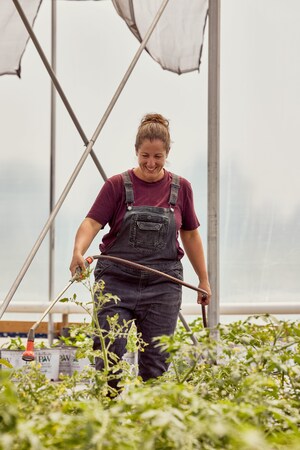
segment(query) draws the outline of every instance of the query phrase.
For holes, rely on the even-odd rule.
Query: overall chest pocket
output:
[[[132,218],[130,230],[130,245],[138,249],[143,250],[147,252],[152,252],[157,250],[161,250],[165,248],[167,244],[168,222],[168,218],[149,214],[142,215],[140,214]]]

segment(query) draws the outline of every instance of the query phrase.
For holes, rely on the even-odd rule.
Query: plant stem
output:
[[[173,356],[171,356],[171,360],[174,368],[176,379],[178,383],[181,383],[180,376]]]
[[[109,371],[109,364],[107,350],[106,346],[105,341],[102,330],[100,326],[98,318],[97,311],[94,310],[93,315],[93,320],[94,324],[96,327],[101,346],[103,356],[104,368],[106,373],[110,372]]]

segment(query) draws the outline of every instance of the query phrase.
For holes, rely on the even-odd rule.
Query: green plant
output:
[[[125,361],[111,360],[110,343],[115,336],[130,334],[133,324],[120,324],[117,317],[111,320],[111,331],[106,334],[101,330],[105,348],[96,354],[100,357],[107,353],[107,368],[101,372],[89,367],[84,372],[62,377],[58,383],[51,383],[39,370],[36,364],[32,363],[18,370],[0,372],[0,450],[46,449],[57,450],[65,449],[160,450],[257,450],[297,450],[300,446],[300,384],[299,349],[300,329],[299,322],[279,321],[274,316],[250,316],[247,320],[219,326],[217,330],[205,330],[201,320],[196,320],[189,325],[200,343],[193,346],[190,335],[179,323],[174,336],[164,336],[157,340],[157,344],[170,353],[171,369],[161,377],[144,383],[129,371]],[[95,328],[90,324],[84,324],[71,332],[71,338],[83,343],[81,347],[82,351],[93,352],[88,346]],[[118,375],[119,383],[125,387],[122,394],[114,397],[108,395],[108,380],[116,375],[115,370],[121,371]],[[133,335],[133,349],[137,343]]]
[[[20,336],[16,336],[18,337],[11,337],[8,343],[6,343],[2,344],[1,348],[4,348],[10,350],[25,350],[25,346]]]
[[[143,341],[141,333],[138,333],[137,330],[136,326],[134,322],[132,322],[129,329],[127,336],[127,341],[126,350],[131,353],[135,353],[139,351],[143,351],[143,350],[146,345],[147,344]]]
[[[116,339],[123,338],[127,339],[127,349],[130,348],[134,351],[142,350],[144,345],[140,335],[136,331],[133,321],[120,321],[118,315],[107,318],[109,326],[108,330],[101,329],[98,319],[98,312],[107,303],[112,301],[118,302],[119,298],[109,293],[104,293],[104,282],[101,280],[92,284],[88,275],[82,282],[89,292],[90,298],[87,302],[78,301],[77,296],[73,295],[69,300],[81,307],[87,313],[90,318],[89,322],[85,322],[79,326],[71,326],[69,332],[70,336],[61,340],[67,345],[70,343],[78,347],[76,353],[77,358],[87,357],[93,362],[95,358],[101,358],[104,364],[104,368],[101,377],[97,375],[98,381],[103,388],[103,379],[107,390],[100,388],[103,395],[117,395],[119,392],[110,387],[110,381],[118,379],[120,388],[124,386],[133,375],[127,362],[119,359],[111,350],[112,345]],[[100,350],[93,350],[93,338],[98,337],[100,341],[101,346]],[[68,299],[61,299],[62,303]]]

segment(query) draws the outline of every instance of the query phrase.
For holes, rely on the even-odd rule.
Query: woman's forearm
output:
[[[190,231],[181,230],[180,234],[182,242],[185,252],[189,259],[199,279],[199,281],[204,282],[208,281],[208,276],[205,259],[204,251],[201,237],[198,230],[194,230]]]
[[[96,221],[87,217],[81,224],[78,229],[75,238],[72,261],[71,260],[70,269],[71,273],[73,274],[78,266],[84,269],[84,260],[83,256],[91,244],[93,240],[99,231],[102,227],[102,225]]]
[[[204,251],[202,242],[201,237],[197,229],[190,231],[180,230],[180,234],[183,246],[186,253],[199,279],[199,283],[198,287],[205,290],[208,295],[203,297],[199,292],[197,302],[205,305],[209,304],[211,297],[211,291],[209,282],[207,269],[205,259]]]

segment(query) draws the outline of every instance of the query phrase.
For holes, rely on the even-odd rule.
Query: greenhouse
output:
[[[287,6],[279,0],[189,0],[1,0],[0,19],[1,210],[0,359],[0,449],[271,449],[298,449],[300,445],[299,416],[300,369],[299,365],[300,315],[299,141],[300,9],[297,0],[291,0]],[[150,312],[156,317],[156,302],[152,299],[146,316],[138,320],[138,306],[134,307],[135,321],[112,315],[105,330],[100,319],[111,303],[126,308],[120,285],[128,287],[137,271],[158,293],[160,309],[166,297],[166,320],[159,313],[150,328],[169,330],[177,292],[182,296],[175,332],[157,333],[154,339],[147,338],[146,325]],[[132,178],[124,181],[127,212],[114,242],[121,242],[127,217],[130,235],[127,259],[115,244],[105,247],[115,215],[101,225],[103,214],[94,210],[116,175],[125,172]],[[132,182],[137,178],[154,185],[156,171],[172,178],[168,210],[159,203],[135,205],[130,198]],[[170,130],[170,146],[157,151],[156,142],[163,143],[161,135],[145,139],[148,146],[143,153],[136,140],[144,119],[150,117]],[[171,228],[178,206],[183,211],[181,228],[176,221],[178,240],[175,254],[182,256],[183,278],[168,257],[174,251],[164,232],[167,219]],[[70,274],[80,227],[84,222],[94,226],[90,245],[83,244],[86,270],[79,266]],[[129,248],[144,245],[143,257],[131,258]],[[201,250],[192,232],[200,221]],[[153,246],[159,247],[160,264],[152,263]],[[111,266],[121,266],[126,278],[115,275]],[[155,149],[155,169],[142,159],[149,158]],[[124,343],[123,356],[114,352],[120,342]],[[151,376],[151,365],[160,369],[160,375]],[[180,204],[182,192],[189,192],[193,193]],[[113,211],[115,198],[110,195],[108,203]],[[149,222],[159,212],[164,218]],[[134,198],[138,198],[137,184],[133,185]],[[166,158],[161,166],[158,158]]]

